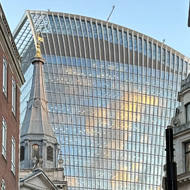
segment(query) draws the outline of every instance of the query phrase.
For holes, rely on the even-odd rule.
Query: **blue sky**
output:
[[[49,9],[52,11],[63,12],[82,15],[100,19],[106,21],[112,9],[112,6],[115,5],[115,9],[109,21],[132,29],[152,37],[157,40],[161,41],[165,38],[165,43],[175,49],[189,57],[190,57],[190,28],[187,27],[188,14],[189,2],[188,0],[0,0],[8,21],[11,29],[13,32],[16,27],[24,13],[24,11],[28,9],[35,10],[45,10]]]

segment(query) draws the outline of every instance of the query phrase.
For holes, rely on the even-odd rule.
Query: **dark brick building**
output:
[[[0,154],[0,189],[13,190],[18,190],[19,172],[19,128],[20,92],[20,87],[24,82],[24,78],[21,72],[20,63],[20,57],[13,38],[1,5],[0,6]]]

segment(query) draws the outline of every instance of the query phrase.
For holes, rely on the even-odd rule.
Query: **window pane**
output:
[[[15,140],[13,136],[12,137],[12,145],[11,158],[11,169],[13,172],[14,174],[15,172]]]
[[[104,36],[104,40],[108,40],[107,31],[107,29],[105,25],[103,27]]]
[[[119,30],[119,41],[120,45],[123,45],[122,33],[123,32]]]
[[[148,41],[144,40],[144,55],[147,55],[147,42]]]
[[[84,20],[82,20],[82,25],[83,33],[84,37],[87,37],[87,32],[86,25]]]
[[[142,53],[142,39],[143,38],[139,37],[139,52]]]
[[[186,171],[186,172],[190,171],[190,153],[186,153],[185,157],[186,161],[185,163],[186,167],[185,165],[186,169],[185,167]]]
[[[153,44],[153,58],[155,61],[156,57],[156,44]]]
[[[149,58],[152,58],[152,47],[151,42],[148,43],[149,47]]]
[[[6,187],[4,179],[2,179],[1,184],[1,190],[6,190]]]
[[[161,48],[162,47],[158,46],[158,61],[161,61]]]
[[[97,38],[98,37],[97,30],[96,23],[92,23],[93,27],[93,30],[94,38]]]
[[[118,43],[117,31],[115,27],[113,31],[114,33],[114,38],[115,44],[119,44]]]
[[[71,27],[70,22],[68,17],[65,18],[67,31],[68,35],[71,35]]]
[[[165,64],[165,53],[166,55],[165,50],[163,47],[162,52],[162,63]]]
[[[6,158],[6,146],[7,132],[7,126],[6,122],[4,118],[2,118],[2,153],[5,158]]]
[[[109,41],[113,43],[113,38],[112,31],[111,27],[108,27],[109,39]]]
[[[13,77],[12,80],[12,111],[15,115],[16,107],[16,83]]]
[[[71,23],[73,35],[77,35],[76,27],[75,22],[73,18],[71,18]]]
[[[67,34],[66,29],[65,23],[63,17],[60,17],[60,21],[63,34],[66,35]]]
[[[3,91],[6,96],[7,96],[7,62],[4,56],[3,59]]]
[[[170,53],[171,52],[167,51],[167,66],[169,66],[170,62]]]
[[[102,29],[100,24],[98,24],[98,29],[99,39],[102,39],[103,38],[102,33]]]
[[[127,49],[128,45],[127,34],[128,33],[124,32],[124,45]]]
[[[186,144],[186,148],[185,146],[186,152],[190,152],[190,142],[189,142],[187,143]]]
[[[80,36],[82,36],[82,33],[81,24],[79,20],[80,19],[76,19],[77,29],[79,37]]]
[[[88,34],[91,39],[92,37],[92,31],[91,24],[88,20],[87,22]]]
[[[134,50],[137,51],[137,36],[134,36]]]
[[[132,38],[132,34],[129,34],[129,47],[131,51],[133,48]]]

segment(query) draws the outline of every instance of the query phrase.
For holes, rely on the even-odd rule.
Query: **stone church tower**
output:
[[[49,117],[48,110],[46,94],[43,73],[43,68],[44,60],[41,56],[40,49],[40,37],[38,36],[37,50],[36,57],[32,60],[32,64],[34,65],[32,85],[30,95],[29,101],[27,103],[27,108],[23,124],[21,129],[20,146],[20,176],[24,182],[25,177],[28,181],[28,174],[30,177],[32,172],[43,172],[43,176],[47,175],[49,180],[59,189],[66,189],[66,182],[64,179],[64,172],[62,163],[62,159],[58,159],[59,150],[59,146],[56,138],[52,129]]]
[[[50,122],[48,112],[47,102],[44,83],[43,78],[42,65],[44,64],[44,60],[40,57],[36,57],[31,61],[34,66],[34,72],[32,86],[29,100],[27,104],[27,108],[25,118],[21,129],[20,150],[21,154],[20,159],[20,169],[35,167],[35,161],[38,162],[41,158],[43,161],[42,168],[55,168],[57,165],[58,149],[58,145],[57,140],[53,132]]]

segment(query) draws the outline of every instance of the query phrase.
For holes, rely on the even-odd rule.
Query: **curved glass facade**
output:
[[[27,11],[14,34],[16,44],[22,57],[22,69],[25,74],[26,82],[22,89],[21,108],[21,122],[23,121],[26,105],[30,91],[33,67],[30,60],[34,55],[34,43],[33,32],[39,31],[44,40],[42,47],[42,53],[45,60],[44,71],[50,116],[53,128],[61,148],[66,178],[68,182],[69,190],[87,189],[92,190],[98,189],[105,190],[160,190],[163,173],[163,166],[165,162],[165,149],[164,134],[165,128],[174,114],[175,108],[178,104],[176,100],[177,94],[180,88],[181,80],[187,76],[188,72],[189,59],[180,53],[164,44],[143,34],[118,25],[95,19],[82,16],[52,12],[36,11]]]

